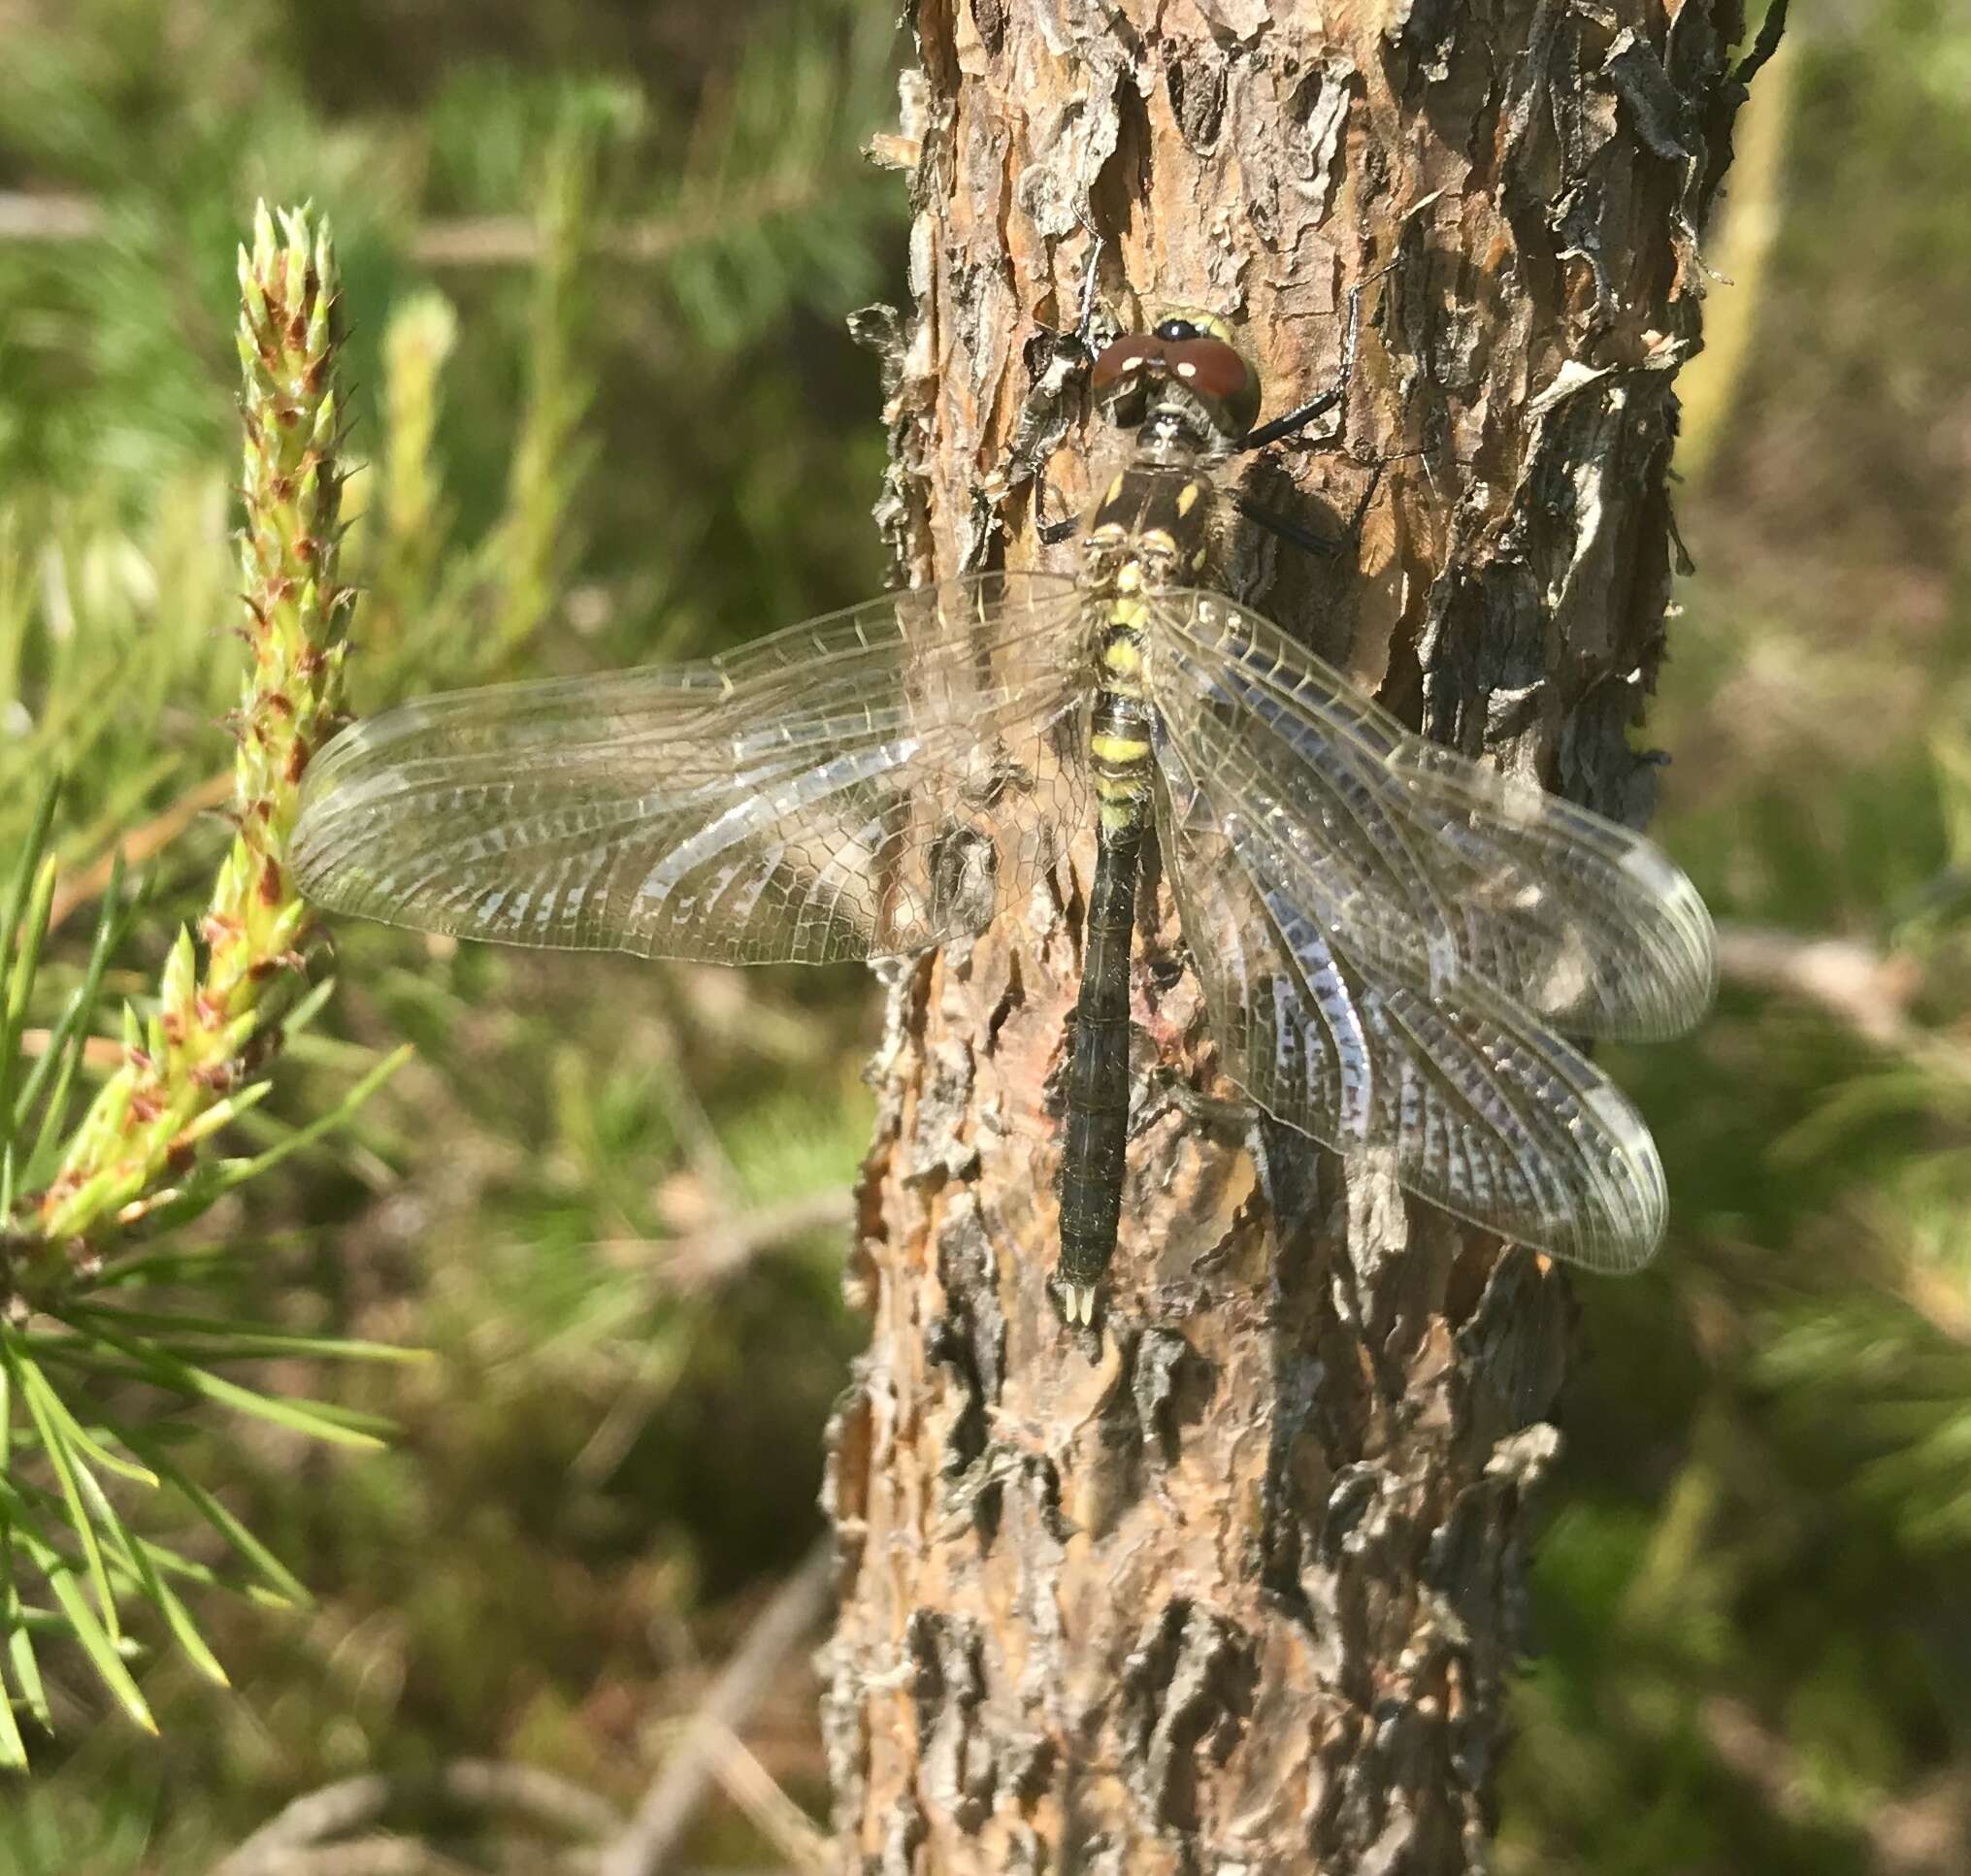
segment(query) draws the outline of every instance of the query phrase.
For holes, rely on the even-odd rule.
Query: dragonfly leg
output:
[[[1012,449],[1016,460],[1028,466],[1035,487],[1033,510],[1035,534],[1041,545],[1057,545],[1071,538],[1079,528],[1079,515],[1066,510],[1047,476],[1047,466],[1066,427],[1062,420],[1069,383],[1085,377],[1100,348],[1099,327],[1104,318],[1112,330],[1116,320],[1103,313],[1098,277],[1104,242],[1100,235],[1093,237],[1082,284],[1081,305],[1074,327],[1065,332],[1044,329],[1036,343],[1046,347],[1046,363],[1035,370],[1030,362],[1032,380],[1027,409]],[[1042,417],[1048,425],[1060,425],[1050,434],[1043,434]],[[1048,519],[1049,507],[1063,508],[1064,511]]]
[[[1393,261],[1353,284],[1347,295],[1347,317],[1336,377],[1330,385],[1292,411],[1249,432],[1236,446],[1241,453],[1256,450],[1298,434],[1331,411],[1338,418],[1330,431],[1315,440],[1316,447],[1328,447],[1340,441],[1346,429],[1346,401],[1355,367],[1360,330],[1362,298],[1366,288],[1388,275],[1396,263]]]
[[[1232,497],[1233,506],[1241,515],[1298,549],[1319,557],[1335,557],[1357,541],[1364,518],[1378,489],[1387,463],[1401,458],[1393,456],[1374,460],[1368,466],[1371,472],[1352,513],[1339,534],[1330,536],[1313,532],[1238,493]]]
[[[1294,410],[1249,432],[1237,446],[1241,452],[1257,450],[1295,435],[1328,412],[1341,408],[1345,402],[1345,387],[1331,386]],[[1339,439],[1338,429],[1320,442],[1330,444]]]
[[[1057,545],[1072,537],[1079,526],[1078,519],[1070,512],[1050,521],[1043,518],[1044,500],[1053,491],[1043,473],[1035,481],[1035,512],[1036,537],[1041,545],[1050,546]]]
[[[1242,494],[1233,494],[1232,504],[1237,512],[1248,520],[1271,533],[1288,544],[1316,557],[1330,558],[1339,555],[1353,539],[1352,533],[1335,536],[1323,535],[1302,527],[1292,519],[1261,506]]]
[[[1336,415],[1332,427],[1312,441],[1316,448],[1329,448],[1341,442],[1347,427],[1346,403],[1355,366],[1360,330],[1362,297],[1367,286],[1386,276],[1395,262],[1356,282],[1347,295],[1347,316],[1336,381],[1294,410],[1249,432],[1237,446],[1242,453],[1257,450],[1304,431],[1311,423],[1332,411]],[[1319,557],[1335,557],[1356,540],[1388,462],[1399,459],[1393,456],[1371,461],[1369,478],[1347,524],[1339,535],[1326,535],[1305,527],[1236,493],[1232,505],[1241,515],[1298,549]]]

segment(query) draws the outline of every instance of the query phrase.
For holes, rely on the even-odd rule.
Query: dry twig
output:
[[[741,1646],[710,1691],[664,1770],[643,1798],[632,1823],[602,1855],[597,1876],[656,1876],[672,1864],[725,1756],[721,1742],[738,1733],[773,1684],[788,1657],[816,1629],[831,1601],[832,1548],[821,1539],[754,1622]]]
[[[710,1745],[715,1754],[714,1772],[722,1788],[752,1823],[805,1876],[822,1876],[832,1865],[828,1838],[790,1797],[760,1761],[735,1734],[714,1721],[698,1721],[710,1730]]]

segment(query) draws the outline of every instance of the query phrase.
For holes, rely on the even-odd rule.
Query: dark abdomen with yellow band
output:
[[[1090,894],[1068,1075],[1061,1189],[1061,1277],[1071,1315],[1089,1321],[1095,1291],[1114,1252],[1119,1227],[1129,1117],[1130,970],[1136,884],[1148,822],[1153,719],[1141,686],[1141,638],[1148,601],[1163,587],[1197,583],[1212,563],[1213,492],[1201,478],[1176,466],[1137,465],[1117,476],[1094,515],[1087,538],[1089,597],[1105,616],[1099,685],[1091,716],[1090,758],[1100,810],[1097,862]]]

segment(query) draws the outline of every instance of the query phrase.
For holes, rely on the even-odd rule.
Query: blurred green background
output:
[[[1971,1864],[1971,1037],[1964,983],[1971,897],[1971,17],[1943,0],[1798,0],[1791,39],[1743,118],[1705,357],[1689,372],[1678,518],[1694,560],[1648,739],[1674,752],[1658,827],[1726,924],[1727,984],[1717,1018],[1686,1043],[1615,1054],[1669,1162],[1673,1238],[1644,1278],[1581,1284],[1584,1349],[1560,1411],[1568,1444],[1539,1559],[1498,1860],[1507,1872],[1961,1872]],[[893,121],[896,48],[883,7],[352,0],[0,0],[0,858],[23,838],[36,777],[58,760],[73,772],[57,839],[79,882],[117,836],[153,844],[160,905],[121,988],[136,991],[209,879],[224,832],[183,812],[231,756],[214,721],[232,701],[233,253],[254,198],[316,200],[342,243],[356,411],[357,708],[414,687],[706,651],[879,588],[880,384],[842,315],[903,289],[903,185],[859,155]],[[214,1418],[186,1459],[320,1596],[299,1618],[205,1597],[199,1611],[237,1686],[215,1693],[163,1651],[144,1675],[164,1737],[142,1739],[84,1673],[52,1688],[61,1736],[0,1793],[0,1872],[202,1871],[291,1797],[360,1770],[430,1771],[470,1756],[524,1761],[631,1801],[754,1612],[813,1538],[822,1424],[862,1333],[838,1289],[848,1186],[867,1135],[874,993],[860,970],[727,972],[494,952],[345,928],[334,1014],[288,1054],[273,1106],[294,1121],[323,1110],[395,1039],[420,1052],[345,1136],[245,1190],[208,1227],[233,1310],[436,1351],[422,1366],[291,1376],[402,1425],[388,1454],[355,1458]],[[810,1687],[799,1669],[747,1733],[766,1769],[810,1809],[824,1801]],[[693,1840],[703,1864],[772,1865],[772,1844],[716,1804]],[[472,1821],[419,1820],[471,1864]]]

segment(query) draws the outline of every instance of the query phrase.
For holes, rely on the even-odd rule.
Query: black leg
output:
[[[1394,262],[1358,281],[1348,293],[1348,311],[1336,382],[1294,410],[1249,433],[1238,446],[1241,451],[1256,450],[1304,430],[1309,424],[1331,411],[1338,413],[1333,429],[1317,440],[1324,448],[1340,442],[1346,430],[1346,400],[1355,366],[1360,328],[1361,303],[1364,289],[1390,272]],[[1315,556],[1334,557],[1357,538],[1388,462],[1400,457],[1379,458],[1369,465],[1371,474],[1341,536],[1320,535],[1235,493],[1232,499],[1238,512],[1291,545]],[[1422,454],[1408,450],[1400,455]]]
[[[1347,319],[1336,380],[1330,386],[1289,412],[1248,433],[1238,446],[1241,451],[1253,451],[1296,434],[1329,411],[1339,411],[1340,419],[1330,434],[1322,440],[1326,444],[1338,441],[1346,429],[1346,397],[1355,367],[1360,327],[1361,300],[1366,287],[1385,277],[1394,268],[1394,262],[1358,281],[1349,289]]]
[[[1234,508],[1243,517],[1299,550],[1318,557],[1335,557],[1347,545],[1352,536],[1328,537],[1305,529],[1289,518],[1261,507],[1241,493],[1235,493],[1232,498]]]
[[[1370,475],[1341,534],[1330,537],[1303,528],[1292,520],[1258,505],[1242,494],[1232,494],[1233,507],[1242,516],[1298,549],[1321,558],[1335,557],[1357,540],[1388,463],[1419,455],[1423,451],[1406,451],[1369,462]]]
[[[1370,475],[1347,525],[1347,537],[1352,540],[1359,537],[1362,525],[1377,491],[1388,462],[1401,458],[1396,457],[1377,458],[1370,466]],[[1401,452],[1406,456],[1422,452]]]
[[[1245,1136],[1264,1112],[1256,1104],[1240,1097],[1226,1098],[1206,1095],[1191,1088],[1173,1070],[1161,1070],[1155,1084],[1133,1112],[1128,1136],[1133,1141],[1174,1109],[1200,1129],[1236,1140]]]
[[[1080,313],[1072,332],[1053,335],[1054,342],[1064,352],[1070,346],[1080,353],[1077,370],[1085,373],[1097,354],[1095,329],[1099,308],[1099,267],[1104,240],[1094,235],[1084,277]],[[1073,537],[1079,526],[1079,517],[1068,511],[1050,521],[1045,515],[1054,492],[1047,477],[1047,460],[1043,457],[1033,462],[1033,512],[1036,538],[1042,545],[1053,546]]]
[[[1040,513],[1043,500],[1050,491],[1043,475],[1035,478],[1035,507],[1036,539],[1042,546],[1054,546],[1071,538],[1081,523],[1070,513],[1050,521],[1042,520]]]
[[[1293,411],[1249,432],[1237,446],[1241,452],[1260,449],[1295,434],[1345,401],[1341,389],[1330,387]]]

